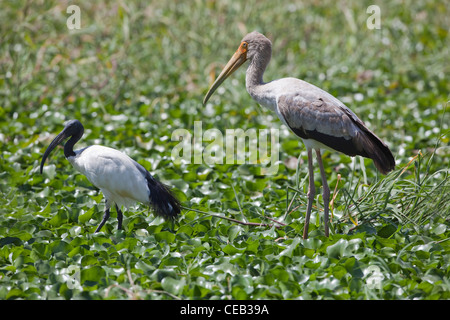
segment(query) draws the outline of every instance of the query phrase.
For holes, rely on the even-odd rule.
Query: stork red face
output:
[[[203,104],[207,104],[206,103],[215,91],[228,77],[242,65],[247,59],[248,43],[243,40],[237,50],[229,61],[223,69],[220,74],[207,93],[203,101]]]

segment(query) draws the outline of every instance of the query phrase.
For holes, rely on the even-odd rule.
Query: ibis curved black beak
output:
[[[242,43],[223,69],[220,74],[211,87],[207,93],[203,101],[203,105],[205,105],[209,99],[218,87],[235,71],[247,60],[247,51],[248,46],[247,42],[242,42]]]
[[[65,133],[67,133],[66,128],[59,134],[58,134],[50,144],[46,150],[43,156],[40,166],[40,173],[42,174],[45,161],[53,149],[63,141],[67,138],[70,137]]]
[[[40,173],[42,174],[45,161],[53,149],[67,138],[72,137],[64,147],[64,153],[66,158],[71,155],[74,155],[73,150],[73,145],[80,139],[84,132],[84,128],[82,124],[77,120],[71,120],[66,123],[65,127],[54,139],[50,144],[46,150],[41,161],[40,168]]]

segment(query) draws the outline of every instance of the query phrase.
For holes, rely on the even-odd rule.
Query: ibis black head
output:
[[[80,121],[76,120],[70,120],[65,124],[65,128],[57,135],[46,150],[43,156],[40,166],[40,173],[42,173],[45,161],[53,149],[59,144],[67,138],[71,137],[68,142],[64,146],[64,153],[66,158],[70,157],[75,155],[73,148],[74,144],[81,138],[84,132],[84,128]]]

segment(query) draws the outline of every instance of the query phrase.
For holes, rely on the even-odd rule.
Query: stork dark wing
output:
[[[388,147],[372,132],[363,123],[354,113],[343,104],[337,104],[337,99],[332,99],[325,95],[321,95],[316,93],[303,93],[283,95],[278,98],[278,108],[281,114],[290,128],[295,134],[304,139],[312,139],[321,143],[329,148],[351,156],[359,155],[364,157],[371,158],[374,162],[376,167],[384,174],[394,169],[395,165],[394,157]]]

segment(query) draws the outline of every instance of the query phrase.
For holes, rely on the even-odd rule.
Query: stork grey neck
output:
[[[261,59],[253,59],[250,63],[246,72],[246,88],[251,97],[260,104],[265,107],[275,112],[276,108],[276,100],[274,96],[274,93],[271,89],[270,82],[266,84],[263,80],[263,75],[267,65],[268,61],[264,61]]]
[[[256,59],[250,62],[246,72],[246,84],[247,90],[250,90],[255,87],[264,84],[263,79],[263,75],[265,71],[266,67],[266,65],[261,65],[261,63],[258,63]]]

